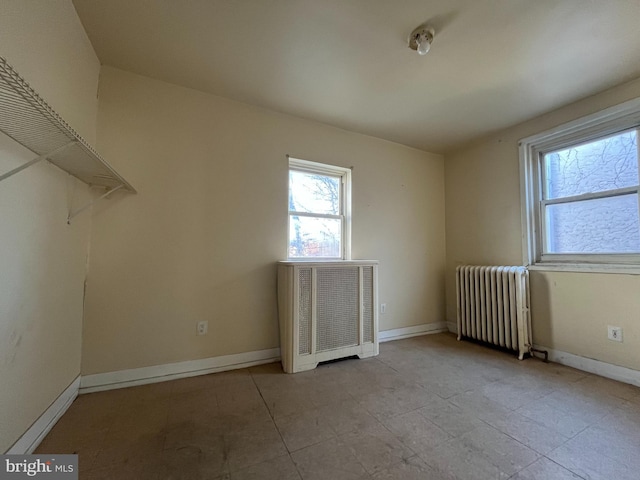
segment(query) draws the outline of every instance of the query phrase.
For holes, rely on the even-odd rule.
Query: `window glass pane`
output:
[[[637,132],[633,130],[585,144],[549,153],[544,155],[544,160],[546,183],[546,198],[550,199],[610,190],[639,185],[638,166]]]
[[[547,234],[547,253],[635,253],[640,252],[640,228],[638,198],[637,194],[626,195],[551,205],[546,206]]]
[[[340,240],[341,242],[341,227],[342,223],[341,219],[330,219],[290,215],[289,238],[289,257],[323,257],[342,258]]]
[[[289,210],[291,211],[340,215],[340,177],[289,170]]]

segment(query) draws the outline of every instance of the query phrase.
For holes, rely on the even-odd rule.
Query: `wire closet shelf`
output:
[[[0,176],[1,181],[38,162],[45,159],[88,185],[108,188],[108,194],[118,189],[136,193],[135,189],[110,166],[83,138],[60,117],[7,62],[4,58],[0,56],[0,131],[36,154],[38,157]]]

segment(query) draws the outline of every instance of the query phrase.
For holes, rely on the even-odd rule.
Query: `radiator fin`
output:
[[[363,342],[373,342],[373,326],[374,317],[373,307],[374,309],[373,300],[373,291],[374,287],[373,282],[373,267],[363,267],[363,299],[362,303],[363,309]]]
[[[359,344],[359,271],[358,267],[346,268],[323,268],[317,270],[317,351],[319,352]]]
[[[303,268],[299,270],[299,277],[298,281],[299,289],[299,350],[298,354],[311,354],[311,327],[312,313],[311,306],[312,302],[311,295],[312,289],[311,268]]]
[[[528,270],[524,267],[490,266],[475,266],[465,265],[456,268],[458,338],[469,338],[499,346],[517,352],[520,358],[529,351],[531,346],[528,279]]]

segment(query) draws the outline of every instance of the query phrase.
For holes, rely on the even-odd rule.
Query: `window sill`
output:
[[[536,264],[527,266],[528,270],[534,271],[588,273],[615,274],[640,275],[640,264],[614,264],[562,263],[538,263]]]
[[[305,264],[313,266],[314,265],[338,264],[347,265],[363,265],[378,264],[378,260],[352,260],[330,259],[289,259],[280,261],[277,263],[284,264]]]

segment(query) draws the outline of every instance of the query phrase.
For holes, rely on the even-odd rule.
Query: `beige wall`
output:
[[[520,125],[502,131],[446,155],[446,176],[447,294],[447,320],[456,322],[454,267],[459,264],[522,264],[519,169],[518,143],[520,139],[633,98],[640,96],[640,79],[568,106]],[[640,276],[609,274],[535,272],[531,272],[532,328],[535,342],[554,349],[635,369],[640,371]],[[621,326],[624,330],[624,343],[618,343],[607,340],[607,325]]]
[[[90,228],[90,214],[81,215],[71,226],[66,223],[69,201],[80,202],[88,198],[88,188],[50,164],[43,163],[34,166],[0,183],[0,365],[0,452],[5,452],[80,373],[83,286]],[[70,1],[60,0],[25,1],[21,0],[4,0],[0,5],[0,52],[46,101],[89,141],[94,141],[97,106],[96,96],[99,64]],[[0,172],[5,172],[36,156],[0,133]]]
[[[275,262],[286,257],[287,195],[287,154],[304,159],[353,167],[353,258],[380,259],[380,299],[388,304],[388,313],[381,318],[381,330],[441,321],[444,317],[444,169],[442,157],[383,141],[104,67],[101,73],[99,96],[98,148],[138,190],[140,194],[102,203],[94,212],[84,329],[83,375],[278,347]],[[209,320],[209,335],[196,337],[196,321]]]

